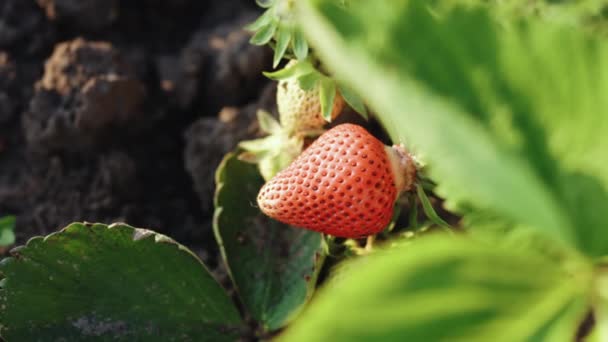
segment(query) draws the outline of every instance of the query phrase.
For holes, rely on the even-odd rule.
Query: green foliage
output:
[[[431,174],[439,183],[439,190],[453,205],[491,211],[508,220],[535,228],[592,256],[600,256],[608,252],[608,240],[602,229],[608,225],[608,199],[608,158],[604,157],[608,146],[608,119],[602,112],[608,105],[608,43],[572,27],[532,19],[498,24],[486,7],[458,5],[454,2],[436,1],[433,7],[424,1],[389,0],[352,2],[348,12],[331,1],[318,0],[304,6],[303,21],[308,35],[316,37],[317,52],[336,75],[364,94],[395,141],[411,145],[428,163]]]
[[[215,200],[214,230],[224,258],[238,292],[249,313],[269,331],[278,329],[294,318],[313,293],[316,283],[316,278],[325,258],[321,234],[288,226],[268,218],[255,206],[257,193],[264,182],[254,165],[244,163],[238,160],[235,154],[228,154],[218,169],[216,177],[217,189]]]
[[[256,1],[259,6],[266,9],[262,15],[255,21],[247,26],[246,28],[254,33],[250,41],[253,45],[264,45],[269,44],[274,48],[273,67],[276,68],[284,57],[296,58],[303,61],[308,55],[309,46],[294,20],[294,0],[271,0],[269,1]]]
[[[8,341],[36,341],[40,340],[59,341],[105,341],[162,340],[233,341],[241,335],[244,324],[230,299],[196,256],[186,248],[165,236],[146,230],[119,224],[111,225],[75,223],[54,234],[31,239],[26,246],[13,249],[11,257],[0,262],[0,271],[3,277],[0,283],[0,335]]]
[[[451,228],[449,224],[442,219],[435,211],[421,184],[416,186],[416,191],[418,198],[419,198],[425,214],[428,219],[439,226],[447,229]]]
[[[476,228],[468,239],[441,236],[394,243],[394,249],[368,261],[343,268],[302,319],[284,337],[286,341],[311,340],[364,340],[571,341],[589,306],[601,317],[595,337],[605,331],[603,286],[596,285],[606,272],[590,260],[608,255],[608,239],[604,231],[608,223],[608,157],[608,118],[604,114],[608,101],[608,43],[571,24],[567,14],[541,20],[529,14],[513,16],[504,6],[479,5],[477,1],[441,1],[403,0],[351,1],[347,10],[330,0],[311,0],[300,4],[304,32],[315,42],[315,51],[330,71],[366,98],[395,143],[405,143],[423,159],[441,194],[465,216],[465,226]],[[423,210],[432,208],[422,195]]]
[[[276,43],[274,55],[273,60],[273,67],[276,68],[281,61],[287,50],[292,39],[293,29],[292,27],[285,27],[279,26],[276,36]]]
[[[293,63],[280,70],[272,72],[264,72],[264,75],[269,78],[277,81],[284,80],[295,77],[295,78],[299,78],[306,75],[313,74],[318,74],[318,73],[312,64],[310,60],[305,60]]]
[[[362,98],[353,91],[349,86],[343,84],[339,84],[339,91],[348,105],[361,115],[364,119],[368,120],[368,115],[367,110]]]
[[[12,245],[15,241],[15,236],[14,231],[16,220],[15,216],[5,216],[0,218],[0,247],[4,247]]]
[[[452,237],[444,234],[418,239],[413,243],[376,254],[362,260],[354,260],[342,268],[340,276],[334,277],[320,293],[301,319],[281,337],[281,341],[504,341],[572,341],[577,327],[586,312],[585,283],[590,280],[591,270],[582,262],[572,269],[566,269],[535,252],[482,243],[463,237]]]
[[[292,49],[295,55],[298,60],[305,60],[308,56],[308,48],[309,50],[308,44],[302,32],[298,29],[299,30],[295,30],[294,35],[292,41]]]
[[[277,28],[277,22],[270,22],[269,24],[262,27],[251,37],[250,43],[256,45],[264,45],[268,43],[274,36],[276,32]]]
[[[335,81],[329,78],[325,77],[320,79],[320,86],[319,91],[320,93],[321,111],[324,119],[329,122],[332,118],[331,116],[336,92],[336,88]]]
[[[595,307],[595,317],[596,325],[594,333],[588,340],[589,342],[598,341],[604,341],[608,340],[608,275],[604,268],[594,285],[596,286],[598,295],[595,299],[598,302]]]
[[[606,7],[607,3],[603,0],[580,0],[574,1],[552,0],[517,0],[503,1],[469,0],[479,3],[491,6],[493,11],[503,20],[507,21],[511,20],[515,17],[528,17],[530,16],[539,17],[545,20],[579,27],[593,34],[606,36],[608,32],[608,25]]]

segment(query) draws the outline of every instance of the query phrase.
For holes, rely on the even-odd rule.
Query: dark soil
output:
[[[241,28],[259,14],[253,0],[196,1],[192,0],[0,0],[0,216],[17,215],[16,235],[19,245],[36,235],[45,235],[76,221],[112,223],[119,221],[165,233],[191,248],[213,264],[217,251],[211,229],[213,174],[223,155],[234,148],[237,141],[257,135],[255,113],[258,108],[273,110],[274,87],[260,73],[270,69],[271,54],[267,49],[248,45],[249,34]]]

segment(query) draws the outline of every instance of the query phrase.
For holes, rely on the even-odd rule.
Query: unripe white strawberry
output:
[[[290,78],[288,79],[279,81],[277,93],[277,103],[281,124],[287,132],[294,134],[310,131],[320,130],[327,122],[322,115],[322,109],[320,95],[320,82],[317,82],[315,86],[308,90],[302,89],[297,78]],[[336,90],[331,114],[331,118],[334,119],[338,116],[345,106],[344,100],[340,93]]]

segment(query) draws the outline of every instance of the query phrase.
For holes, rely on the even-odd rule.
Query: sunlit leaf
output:
[[[439,185],[437,191],[456,207],[492,211],[505,218],[549,234],[553,239],[578,247],[589,255],[598,256],[608,253],[607,216],[600,213],[608,212],[608,157],[608,117],[604,113],[608,105],[608,47],[603,38],[594,37],[573,27],[529,18],[524,21],[497,23],[487,7],[461,5],[450,1],[388,0],[352,2],[348,11],[328,0],[300,2],[305,32],[314,39],[316,50],[331,70],[365,98],[396,143],[403,142],[428,162],[430,173]]]
[[[281,341],[499,341],[532,341],[571,342],[580,321],[586,313],[586,284],[591,276],[591,271],[582,260],[575,278],[559,264],[534,252],[481,243],[462,237],[440,235],[419,238],[415,241],[341,266],[340,274],[333,277],[302,317],[280,337]]]

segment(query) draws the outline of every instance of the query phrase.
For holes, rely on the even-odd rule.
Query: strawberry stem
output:
[[[335,237],[329,235],[323,234],[322,242],[325,255],[334,258],[340,258],[343,248],[340,244],[336,243],[335,238]]]
[[[416,187],[418,197],[420,200],[425,214],[432,222],[436,224],[440,227],[452,233],[451,226],[437,214],[423,188],[420,184],[417,184]]]
[[[366,244],[364,248],[364,251],[367,253],[365,254],[371,253],[373,249],[373,245],[376,237],[376,235],[371,235],[367,237]]]

